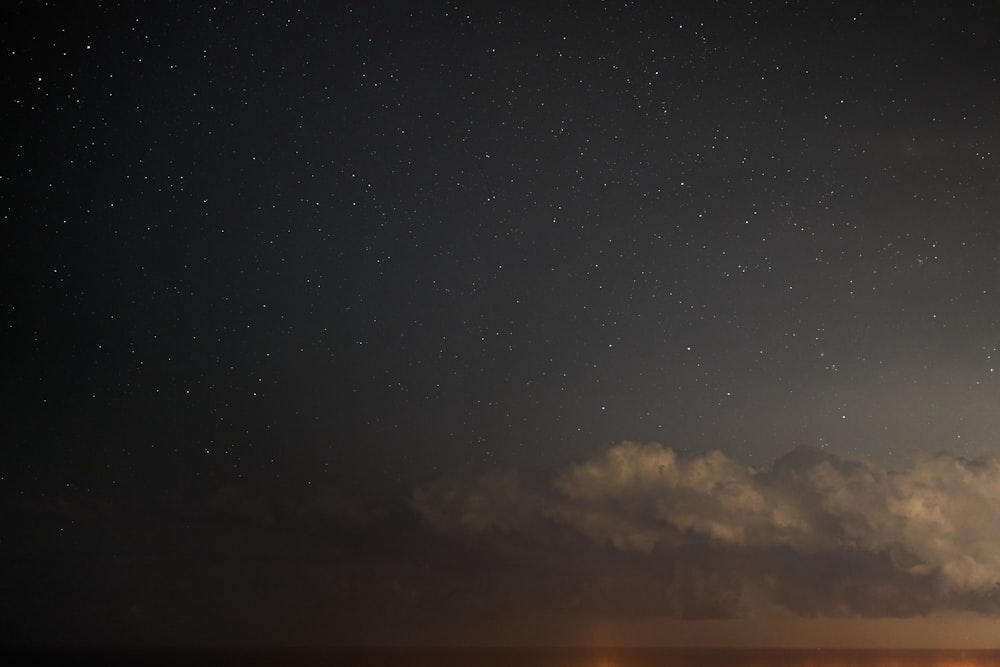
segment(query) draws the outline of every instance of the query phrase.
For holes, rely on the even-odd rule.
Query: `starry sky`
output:
[[[988,3],[890,2],[253,2],[17,2],[3,10],[3,143],[5,422],[0,472],[5,643],[62,644],[626,643],[781,644],[794,634],[814,644],[987,645],[1000,622],[1000,376],[1000,50],[995,11]]]

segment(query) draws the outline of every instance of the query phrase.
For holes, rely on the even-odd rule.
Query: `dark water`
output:
[[[1000,651],[798,650],[688,650],[666,649],[372,649],[282,650],[181,649],[161,650],[48,650],[7,652],[0,655],[4,665],[78,665],[155,667],[179,665],[196,667],[214,665],[241,667],[285,666],[290,667],[1000,667]]]

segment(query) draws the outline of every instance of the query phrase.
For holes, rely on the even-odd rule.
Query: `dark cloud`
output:
[[[363,524],[370,518],[359,500],[349,497],[334,487],[323,485],[312,485],[305,490],[286,488],[275,489],[259,488],[227,484],[205,494],[201,504],[211,517],[265,524],[280,524],[318,528],[341,524]]]
[[[968,461],[946,454],[918,456],[904,470],[886,470],[867,461],[845,459],[814,449],[796,449],[767,469],[754,468],[718,452],[684,456],[658,444],[623,442],[582,462],[566,467],[543,479],[529,479],[512,472],[489,472],[475,479],[444,482],[417,489],[411,504],[430,527],[462,544],[488,548],[504,556],[502,568],[523,574],[521,601],[563,608],[606,614],[662,614],[695,618],[756,616],[772,612],[803,615],[894,617],[924,614],[943,609],[994,610],[1000,599],[1000,466],[995,460]]]
[[[19,637],[41,642],[54,635],[64,643],[111,641],[107,628],[115,628],[115,641],[143,643],[258,642],[264,627],[269,641],[279,643],[421,643],[431,638],[488,643],[504,637],[543,641],[558,624],[600,619],[767,619],[777,617],[912,617],[953,610],[1000,612],[1000,469],[995,461],[966,461],[946,454],[918,457],[906,469],[892,470],[810,449],[795,450],[766,469],[755,468],[720,453],[680,454],[660,445],[626,442],[542,476],[495,470],[477,476],[440,478],[399,496],[353,496],[335,487],[229,484],[164,498],[154,508],[136,509],[114,501],[87,507],[78,499],[54,501],[8,529],[6,592],[24,608],[7,626]],[[34,593],[44,581],[55,591],[42,599]]]

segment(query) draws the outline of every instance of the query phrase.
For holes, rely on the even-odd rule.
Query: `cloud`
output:
[[[916,457],[905,470],[886,470],[864,460],[850,460],[807,447],[794,450],[767,469],[755,468],[718,452],[684,456],[656,443],[623,442],[586,460],[557,471],[543,479],[530,479],[513,472],[492,471],[474,479],[441,482],[417,489],[411,503],[419,515],[440,534],[502,554],[508,570],[535,572],[572,604],[604,612],[705,617],[753,616],[773,610],[804,615],[910,616],[942,609],[996,610],[1000,601],[1000,463],[994,460],[967,461],[947,454]]]

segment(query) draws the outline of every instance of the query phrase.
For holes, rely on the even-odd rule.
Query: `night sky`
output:
[[[659,3],[18,2],[2,10],[4,391],[0,481],[0,588],[4,644],[657,644],[1000,645],[1000,15],[989,2],[708,2]]]

